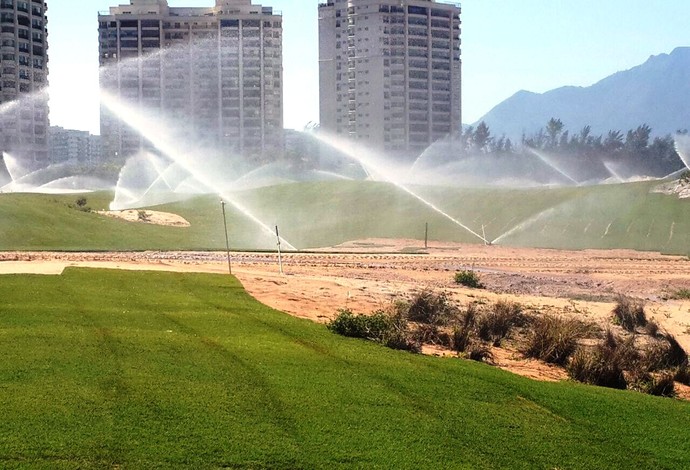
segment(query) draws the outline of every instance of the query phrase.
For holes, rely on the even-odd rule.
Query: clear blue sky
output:
[[[463,57],[463,122],[473,122],[501,101],[522,89],[539,92],[565,85],[587,86],[612,73],[639,65],[651,55],[670,52],[676,47],[690,45],[690,3],[685,0],[468,0],[462,3],[463,13],[462,53]],[[98,132],[98,64],[97,13],[126,0],[55,0],[49,3],[49,24],[51,103],[51,124]],[[300,128],[309,121],[318,121],[318,77],[317,0],[252,0],[282,11],[284,24],[285,114],[285,127]],[[169,0],[170,6],[212,6],[215,0]]]

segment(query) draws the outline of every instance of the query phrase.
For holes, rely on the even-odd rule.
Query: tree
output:
[[[492,139],[488,125],[482,120],[478,125],[471,138],[472,148],[476,151],[483,153],[487,151]]]
[[[638,126],[635,130],[628,131],[625,144],[626,149],[634,155],[640,155],[648,147],[652,129],[646,124]]]
[[[610,130],[607,135],[603,142],[603,151],[609,155],[613,154],[621,149],[624,145],[623,134],[619,131]]]
[[[560,135],[563,130],[564,126],[563,122],[559,119],[551,118],[548,122],[546,126],[546,132],[548,139],[548,146],[552,149],[556,147]]]
[[[587,125],[585,126],[584,126],[580,132],[579,141],[581,146],[585,147],[590,145],[592,141],[591,140],[591,126]]]
[[[670,135],[663,137],[656,137],[649,147],[648,157],[653,161],[649,162],[650,166],[661,176],[669,174],[683,166],[675,149],[675,143],[674,138]]]

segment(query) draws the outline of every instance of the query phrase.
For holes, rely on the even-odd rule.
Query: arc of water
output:
[[[333,172],[323,170],[319,170],[314,172],[316,173],[314,174],[322,175],[326,177],[330,177],[334,179],[346,180],[350,181],[354,179],[353,178]]]
[[[662,180],[674,180],[680,177],[686,171],[690,170],[690,136],[683,134],[676,134],[674,141],[675,150],[684,166],[684,168],[675,171],[659,179]]]
[[[602,161],[603,166],[604,166],[609,173],[621,183],[625,182],[625,179],[614,170],[613,165],[612,163],[606,161]]]
[[[151,193],[156,187],[159,182],[162,182],[170,191],[175,192],[175,189],[169,180],[169,176],[168,173],[172,166],[172,164],[165,168],[160,165],[154,160],[152,163],[153,166],[158,175],[155,179],[144,192],[140,198],[143,199]]]
[[[394,185],[440,215],[449,220],[469,233],[483,241],[486,244],[491,244],[486,238],[471,229],[455,218],[445,212],[437,206],[424,198],[402,183],[393,175],[391,171],[386,171],[383,164],[378,162],[378,158],[368,154],[366,150],[359,148],[353,149],[352,144],[343,142],[339,139],[322,132],[316,135],[316,138],[326,144],[339,150],[358,162],[364,167],[370,169],[369,173],[375,173],[384,181],[388,182]]]
[[[690,169],[690,135],[682,134],[678,134],[675,136],[674,143],[675,149],[681,160],[687,169]]]
[[[680,177],[684,173],[689,170],[687,168],[683,168],[675,171],[659,179],[663,181],[668,180],[674,180]]]
[[[101,89],[101,103],[111,112],[128,125],[139,132],[160,151],[192,175],[203,185],[217,192],[221,198],[234,207],[264,231],[267,235],[274,236],[274,232],[245,207],[233,198],[231,194],[217,187],[210,177],[190,163],[183,155],[181,149],[185,148],[173,139],[166,135],[166,129],[162,126],[153,124],[137,110],[125,104],[105,91]],[[297,249],[282,237],[282,242],[293,251]]]
[[[551,207],[525,220],[512,228],[495,239],[490,243],[495,244],[500,244],[501,241],[519,231],[523,230],[536,223],[543,218],[550,215],[555,211],[556,207]]]
[[[576,185],[580,185],[580,182],[576,180],[568,174],[561,168],[554,163],[542,152],[532,147],[526,146],[529,152],[536,156],[538,158],[545,164],[558,173]]]
[[[15,182],[27,175],[27,171],[22,168],[17,160],[10,154],[6,152],[2,152],[2,157],[5,166],[12,182]]]

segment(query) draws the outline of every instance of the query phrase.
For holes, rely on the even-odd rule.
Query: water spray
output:
[[[625,182],[625,178],[622,177],[614,168],[613,164],[609,162],[605,161],[601,161],[603,165],[609,173],[621,183]]]
[[[685,166],[685,170],[686,169],[690,170],[690,135],[684,134],[678,134],[675,136],[674,143],[675,149],[679,157]]]
[[[227,225],[225,206],[226,203],[222,198],[220,202],[221,203],[224,226],[225,234],[226,249],[229,274],[232,275],[231,257],[230,256],[229,241]]]
[[[556,209],[555,207],[551,207],[539,213],[528,218],[504,233],[489,243],[492,244],[498,244],[504,239],[519,231],[523,230],[532,225],[536,223],[543,218],[548,216],[552,214]]]
[[[424,198],[402,183],[393,175],[391,171],[386,171],[382,162],[377,162],[381,159],[370,155],[366,155],[366,150],[359,148],[354,152],[352,143],[345,143],[332,136],[328,136],[323,133],[318,133],[314,138],[340,151],[361,164],[365,171],[369,174],[375,173],[379,176],[381,180],[392,184],[417,200],[432,210],[481,240],[485,243],[490,243],[486,238],[476,232],[429,201]]]
[[[577,186],[580,185],[580,182],[576,180],[567,173],[561,168],[551,161],[552,160],[542,152],[532,147],[526,146],[527,149],[541,161],[562,176],[570,181]]]
[[[272,230],[245,207],[220,188],[210,175],[190,163],[190,158],[184,155],[185,146],[170,135],[160,122],[160,119],[155,123],[136,108],[125,104],[117,98],[101,89],[101,104],[126,124],[141,134],[164,155],[176,163],[196,179],[199,183],[216,192],[225,200],[258,226],[268,235],[272,236]],[[297,249],[286,240],[282,240],[292,251]],[[194,152],[192,156],[198,156]],[[202,157],[197,160],[203,161]]]

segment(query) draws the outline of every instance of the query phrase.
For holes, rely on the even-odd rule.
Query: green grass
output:
[[[678,401],[569,383],[539,383],[484,365],[459,360],[420,356],[329,333],[325,327],[268,309],[250,298],[234,278],[227,276],[69,269],[61,276],[0,276],[0,468],[97,468],[493,468],[686,468],[690,447],[687,434],[690,405]]]
[[[681,288],[677,289],[672,293],[671,298],[676,299],[682,300],[686,300],[690,299],[690,289],[684,288]]]
[[[598,248],[628,248],[690,255],[690,200],[650,192],[657,182],[627,184],[580,187],[525,189],[467,189],[432,187],[412,188],[423,198],[478,234],[486,233],[486,237],[508,245],[571,249]],[[226,206],[231,247],[235,249],[276,249],[274,226],[278,224],[282,236],[298,248],[326,247],[352,240],[370,237],[423,239],[426,222],[431,240],[479,243],[480,239],[409,194],[389,184],[357,181],[286,184],[237,193],[232,197],[264,224],[264,229],[232,204]],[[4,194],[0,196],[0,250],[85,250],[224,249],[225,243],[220,206],[217,196],[202,196],[153,208],[180,214],[192,224],[191,228],[162,227],[122,221],[69,208],[78,195],[59,196]],[[106,193],[87,195],[89,206],[95,209],[106,209],[112,196]]]

